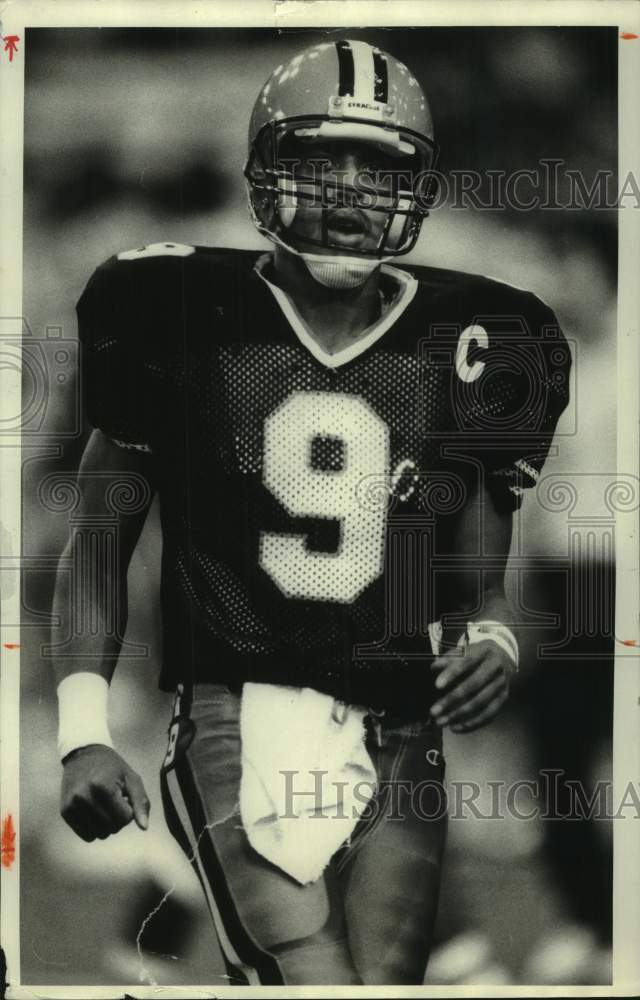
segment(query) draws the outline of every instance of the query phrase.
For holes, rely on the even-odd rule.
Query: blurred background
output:
[[[597,171],[617,170],[617,34],[615,29],[418,28],[350,31],[28,29],[26,39],[24,263],[24,331],[44,373],[45,394],[36,388],[36,365],[26,365],[24,451],[22,751],[21,795],[22,981],[29,984],[224,983],[224,970],[195,877],[163,825],[158,780],[171,701],[156,689],[160,650],[158,592],[160,544],[157,511],[153,510],[131,568],[129,640],[149,646],[148,658],[123,658],[112,689],[112,731],[117,744],[145,781],[153,803],[150,831],[129,828],[108,841],[85,845],[60,820],[54,685],[42,645],[47,642],[55,563],[67,537],[68,513],[45,509],[37,489],[46,475],[76,469],[89,428],[78,425],[75,304],[93,269],[113,253],[161,240],[248,248],[265,246],[248,218],[242,176],[249,115],[258,90],[274,68],[298,50],[326,38],[343,36],[370,41],[405,61],[424,86],[432,106],[443,171],[537,169],[542,158],[561,159],[591,185]],[[478,819],[452,819],[436,940],[427,983],[610,983],[611,897],[611,824],[601,821]],[[464,737],[447,736],[448,781],[535,781],[541,769],[556,769],[590,789],[611,777],[613,567],[600,529],[583,571],[598,589],[600,604],[590,627],[565,636],[568,602],[577,585],[567,570],[572,542],[571,509],[526,497],[513,547],[526,570],[510,577],[511,592],[524,602],[534,623],[523,643],[523,676],[509,706],[494,725]],[[563,417],[546,471],[574,483],[583,524],[608,514],[602,503],[603,484],[615,468],[615,330],[617,234],[614,210],[474,211],[448,205],[433,212],[409,261],[491,275],[535,291],[555,309],[574,352],[574,402]],[[560,180],[558,201],[567,199],[566,180]],[[556,644],[556,653],[539,654],[544,644]],[[141,928],[142,966],[135,945]]]

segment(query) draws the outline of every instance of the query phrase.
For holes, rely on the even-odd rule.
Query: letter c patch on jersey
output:
[[[475,361],[470,366],[467,359],[470,345],[475,342],[478,347],[487,349],[489,345],[488,335],[484,327],[475,324],[466,328],[461,335],[458,345],[456,356],[456,370],[460,379],[467,383],[475,381],[481,374],[485,367],[485,363],[481,361]]]

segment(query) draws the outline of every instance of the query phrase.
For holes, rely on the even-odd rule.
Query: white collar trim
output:
[[[309,327],[298,311],[291,297],[278,286],[267,279],[263,273],[264,268],[271,258],[270,253],[265,253],[256,261],[254,268],[256,272],[269,288],[297,337],[305,348],[322,364],[330,368],[337,368],[363,353],[374,343],[382,337],[404,312],[415,296],[418,286],[417,279],[403,270],[383,264],[380,271],[400,285],[400,291],[395,301],[384,315],[368,328],[366,333],[351,345],[333,354],[326,352],[317,342],[312,335]]]

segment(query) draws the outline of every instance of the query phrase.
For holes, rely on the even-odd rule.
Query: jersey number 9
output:
[[[261,532],[259,564],[288,598],[344,603],[352,603],[383,571],[387,503],[363,503],[363,484],[374,475],[376,484],[386,483],[390,461],[389,428],[363,398],[339,393],[300,391],[292,393],[265,421],[263,482],[292,518],[300,517],[338,520],[340,524],[340,541],[336,552],[319,552],[308,549],[306,534]],[[313,468],[312,449],[316,438],[333,438],[342,446],[342,466],[336,470]]]

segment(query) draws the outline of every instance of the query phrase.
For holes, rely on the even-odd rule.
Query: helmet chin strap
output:
[[[262,223],[255,210],[249,194],[248,200],[250,213],[255,226],[270,241],[302,259],[313,279],[325,287],[337,290],[345,290],[358,287],[364,283],[376,268],[392,259],[391,255],[374,258],[334,254],[320,254],[301,251],[288,243]],[[297,198],[295,182],[287,178],[282,181],[286,191],[281,195],[279,209],[281,220],[285,228],[292,226],[297,210]]]
[[[325,287],[338,290],[354,288],[363,284],[377,267],[390,260],[390,256],[379,258],[358,257],[345,255],[325,255],[300,251],[284,241],[278,236],[261,227],[262,232],[272,241],[303,260],[309,272],[314,279]]]
[[[319,283],[328,288],[335,289],[348,289],[357,287],[363,284],[375,269],[382,263],[382,259],[360,258],[341,256],[329,256],[305,253],[300,254],[311,276]]]

